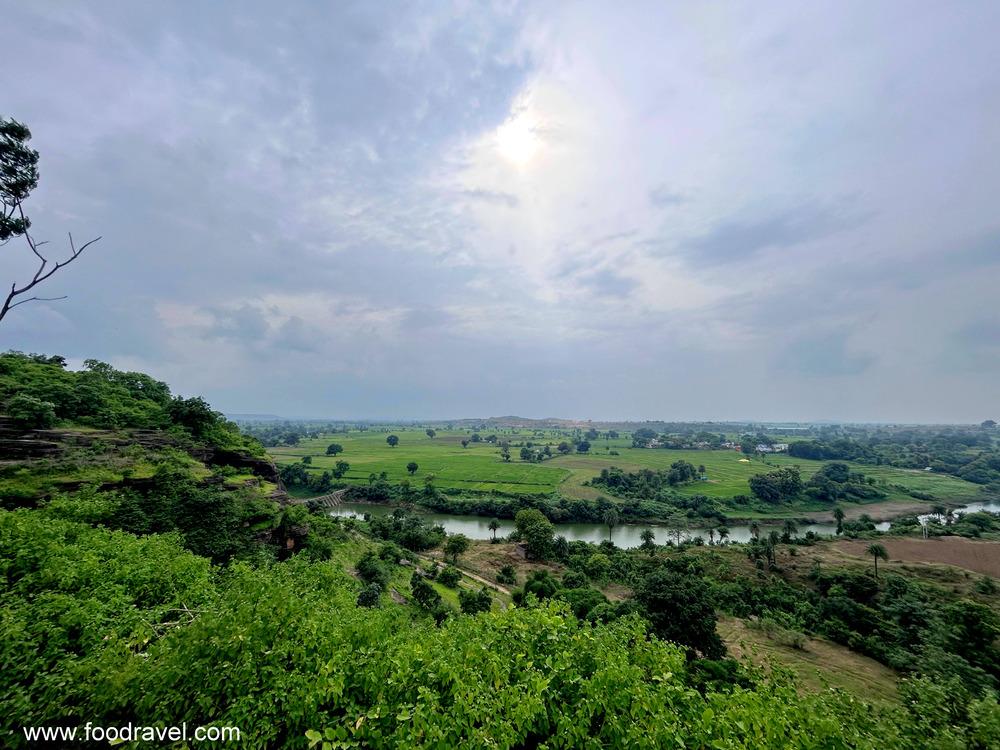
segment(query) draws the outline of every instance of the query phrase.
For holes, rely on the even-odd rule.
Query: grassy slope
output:
[[[428,474],[434,474],[436,487],[523,493],[543,493],[558,490],[566,496],[578,498],[596,498],[600,493],[597,488],[583,486],[603,469],[615,465],[625,470],[664,469],[678,459],[705,466],[709,480],[680,488],[681,492],[719,497],[749,494],[748,479],[755,474],[772,470],[775,465],[798,465],[806,479],[824,463],[777,455],[743,464],[741,455],[733,451],[684,451],[631,448],[628,439],[594,441],[591,453],[556,457],[539,465],[518,461],[519,448],[511,447],[512,461],[504,464],[496,447],[484,442],[462,448],[460,441],[470,435],[464,431],[443,431],[431,440],[418,428],[392,430],[401,440],[395,449],[385,444],[386,432],[356,432],[306,441],[293,448],[274,448],[270,451],[278,463],[294,462],[309,454],[314,472],[332,468],[337,460],[346,460],[352,467],[344,479],[354,483],[366,483],[369,474],[385,471],[393,483],[407,479],[418,486]],[[855,465],[857,469],[877,479],[933,494],[939,500],[961,502],[977,499],[979,486],[945,475],[880,466]],[[528,439],[536,443],[557,445],[566,436],[553,431],[540,438],[526,432],[501,435],[513,443]],[[324,456],[326,446],[333,441],[344,445],[344,453],[335,458]],[[889,488],[889,501],[910,500],[908,494]],[[404,467],[412,460],[420,466],[412,478]],[[619,452],[617,456],[608,455],[611,450]]]
[[[756,664],[787,668],[793,672],[803,690],[817,692],[829,688],[840,688],[870,701],[889,704],[898,702],[896,673],[885,665],[824,638],[803,637],[801,649],[785,643],[762,630],[749,627],[745,621],[734,617],[724,616],[719,619],[718,629],[731,655],[736,658],[745,656]]]

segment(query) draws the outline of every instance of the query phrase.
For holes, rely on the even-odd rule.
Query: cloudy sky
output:
[[[105,238],[45,289],[69,300],[20,306],[0,325],[0,347],[96,358],[156,375],[184,394],[202,394],[223,411],[323,417],[436,418],[509,414],[587,418],[978,421],[1000,412],[1000,2],[555,3],[67,2],[0,0],[6,62],[0,112],[28,123],[41,156],[41,183],[26,208],[55,256],[65,251],[65,232]],[[3,279],[25,274],[11,243],[0,260]]]

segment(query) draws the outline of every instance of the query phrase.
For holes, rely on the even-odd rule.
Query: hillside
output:
[[[6,747],[28,747],[23,727],[148,726],[238,727],[241,748],[419,747],[525,747],[908,748],[931,739],[941,747],[986,748],[1000,740],[995,686],[1000,667],[996,646],[998,594],[987,586],[940,589],[934,579],[895,577],[872,583],[865,562],[846,558],[813,576],[811,560],[834,561],[831,544],[790,538],[777,545],[662,545],[649,538],[639,550],[564,540],[538,510],[521,510],[507,539],[496,544],[450,535],[403,507],[361,519],[331,516],[325,507],[289,503],[260,445],[238,431],[200,399],[178,398],[161,382],[96,363],[70,373],[59,358],[11,354],[0,356],[4,507],[0,511],[0,570],[4,605],[0,619],[0,727]],[[806,640],[801,659],[783,652],[763,662],[741,646],[752,635],[733,619],[777,623],[755,633],[758,647],[789,632]],[[840,655],[841,667],[826,669],[812,654]],[[962,614],[958,642],[941,626]],[[911,625],[902,630],[901,602]]]

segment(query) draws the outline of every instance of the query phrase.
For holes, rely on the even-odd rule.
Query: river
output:
[[[597,543],[610,538],[617,546],[624,548],[638,547],[642,544],[641,534],[646,528],[653,529],[657,543],[662,544],[669,540],[676,540],[676,533],[665,525],[645,523],[624,523],[614,527],[610,534],[607,525],[591,523],[556,523],[556,534],[564,536],[568,541],[582,541]],[[494,534],[489,528],[490,519],[482,516],[441,514],[428,512],[420,514],[429,524],[442,526],[450,534],[463,534],[472,539],[490,539]],[[330,510],[331,515],[345,517],[362,517],[366,514],[382,515],[391,513],[395,506],[358,503],[344,503]],[[797,535],[803,535],[810,531],[818,535],[835,535],[837,525],[830,523],[797,524]],[[1000,501],[973,503],[954,510],[956,514],[985,510],[1000,513]],[[747,542],[752,538],[749,525],[730,525],[728,541]],[[709,542],[708,527],[686,529],[681,532],[681,539],[689,539],[699,536]],[[496,535],[505,536],[514,530],[513,520],[500,520]],[[782,523],[768,523],[760,522],[762,533],[782,529]],[[889,530],[890,522],[882,522],[875,526],[880,531]],[[923,523],[932,516],[926,515],[919,517]]]

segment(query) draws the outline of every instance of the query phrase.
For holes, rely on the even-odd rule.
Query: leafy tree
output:
[[[48,429],[55,425],[57,418],[54,404],[48,401],[44,401],[33,396],[21,393],[8,400],[6,406],[7,415],[11,418],[18,427],[29,429]]]
[[[389,435],[386,439],[387,444],[393,448],[397,446],[399,442],[398,436],[394,435]]]
[[[559,453],[564,455],[569,454],[572,450],[571,446],[567,442],[563,441],[558,444],[557,449]]]
[[[586,576],[595,582],[602,583],[606,581],[611,569],[611,562],[607,555],[600,553],[595,553],[588,556],[584,562],[583,566]]]
[[[338,460],[332,473],[335,478],[339,479],[343,477],[347,472],[350,468],[350,464],[346,461]]]
[[[511,456],[509,449],[505,447],[500,450],[501,457],[504,462],[510,462]]]
[[[837,526],[836,529],[836,534],[839,535],[843,532],[843,523],[845,516],[845,512],[840,506],[836,506],[833,511],[833,515],[836,521]]]
[[[390,574],[381,560],[375,552],[369,551],[360,559],[356,565],[356,571],[360,579],[369,584],[377,584],[383,590],[388,586],[390,578]]]
[[[379,607],[382,590],[381,586],[377,583],[372,583],[365,586],[358,595],[356,603],[358,607],[372,608]]]
[[[435,438],[436,432],[434,429],[429,428],[425,430],[425,434],[431,439]]]
[[[477,592],[469,590],[461,590],[458,594],[460,608],[463,614],[472,615],[490,611],[492,604],[492,597],[488,589],[484,586]]]
[[[469,444],[470,441],[467,439],[461,439],[461,444],[463,448],[467,448]]]
[[[516,576],[516,571],[513,565],[507,564],[500,568],[496,576],[497,583],[508,585],[515,585],[517,581]]]
[[[441,596],[424,578],[419,572],[415,571],[410,580],[412,596],[419,606],[429,611],[433,611],[441,605]]]
[[[796,498],[802,490],[802,483],[800,474],[797,468],[791,467],[785,467],[774,471],[752,476],[748,481],[752,493],[758,498],[765,502],[775,504]]]
[[[407,471],[412,477],[419,468],[417,463],[411,460],[406,466]]]
[[[721,658],[726,650],[716,630],[716,617],[708,586],[702,578],[691,574],[679,564],[675,566],[663,565],[640,581],[635,593],[635,599],[642,607],[657,635],[686,647],[691,655],[697,652],[708,658]]]
[[[332,443],[327,446],[325,453],[328,456],[336,456],[344,451],[343,445],[336,443]]]
[[[515,526],[520,537],[525,544],[527,555],[532,558],[542,560],[547,559],[550,553],[554,536],[554,526],[538,509],[525,509],[517,512],[515,516]]]
[[[445,541],[444,551],[446,556],[451,558],[453,563],[457,563],[458,557],[466,552],[469,548],[471,544],[469,538],[462,534],[450,534]]]
[[[451,588],[457,588],[462,576],[458,568],[449,565],[440,572],[437,579],[441,584]]]
[[[202,397],[182,398],[178,396],[171,401],[167,409],[171,421],[187,429],[194,437],[199,438],[205,437],[216,424],[221,416],[218,412],[213,411],[206,401]]]
[[[591,446],[590,442],[586,440],[582,440],[577,444],[576,449],[578,453],[585,453],[589,452]]]
[[[543,601],[555,597],[561,589],[559,583],[548,570],[535,570],[529,574],[523,587],[512,592],[512,601],[519,606],[525,604],[529,594],[534,595],[538,600]]]
[[[882,544],[877,543],[873,543],[866,550],[868,554],[872,555],[874,563],[874,571],[875,579],[878,580],[878,560],[880,559],[888,561],[889,557],[887,550]]]
[[[308,456],[303,456],[301,459],[301,463],[307,465],[311,465],[312,463],[312,456],[306,455]]]

